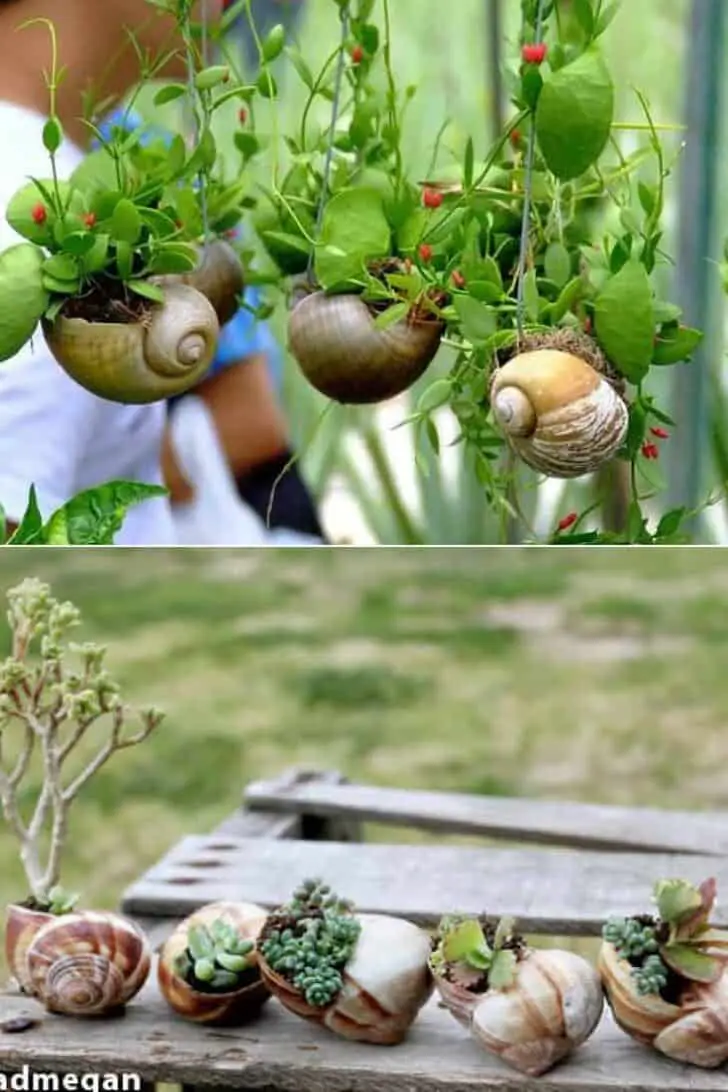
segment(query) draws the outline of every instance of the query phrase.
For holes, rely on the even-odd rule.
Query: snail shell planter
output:
[[[270,992],[262,980],[257,964],[255,942],[266,919],[266,911],[255,904],[218,902],[204,906],[178,925],[161,949],[157,969],[158,983],[162,994],[172,1009],[181,1017],[196,1023],[218,1026],[241,1026],[257,1015],[270,997]],[[189,949],[195,947],[195,931],[205,930],[203,940],[214,939],[214,929],[221,924],[232,930],[234,940],[251,943],[231,946],[249,949],[243,956],[223,951],[222,962],[216,967],[220,982],[214,980],[216,955],[203,949],[198,953]],[[196,955],[208,962],[205,971],[208,982],[195,980]],[[240,975],[235,988],[225,988],[225,979],[235,984],[236,974],[228,968],[234,968]]]
[[[664,881],[656,887],[659,918],[644,915],[610,921],[604,929],[604,941],[597,961],[608,1003],[618,1025],[635,1040],[674,1060],[704,1068],[716,1068],[728,1062],[728,931],[714,928],[707,922],[715,900],[715,881],[708,880],[698,888],[680,881]]]
[[[587,337],[568,330],[560,330],[541,336],[523,337],[520,352],[495,369],[491,379],[490,400],[493,416],[516,455],[538,472],[557,478],[575,478],[595,471],[616,455],[626,439],[629,420],[624,381],[614,372],[596,343]]]
[[[152,282],[162,286],[181,283],[193,288],[204,295],[215,311],[220,327],[232,319],[239,307],[239,301],[245,286],[243,265],[233,246],[221,239],[211,241],[200,248],[200,261],[196,269],[188,273],[162,275],[151,278]]]
[[[430,962],[436,988],[447,1009],[484,1049],[517,1070],[530,1076],[540,1076],[555,1066],[589,1038],[599,1024],[603,1011],[603,994],[599,975],[586,960],[569,951],[530,949],[523,940],[510,931],[510,923],[503,922],[498,928],[472,920],[444,920]]]
[[[258,962],[262,978],[274,996],[293,1014],[321,1025],[345,1039],[381,1045],[401,1044],[417,1015],[432,993],[433,985],[428,966],[430,939],[426,933],[408,921],[383,915],[353,913],[351,907],[331,896],[327,887],[310,882],[296,893],[293,900],[269,916],[258,940]]]
[[[78,1017],[106,1015],[119,1012],[140,990],[148,977],[151,965],[151,948],[145,935],[133,922],[115,913],[90,911],[74,912],[58,915],[38,913],[18,906],[10,906],[7,915],[5,944],[8,962],[23,991],[39,1000],[49,1012]]]
[[[412,309],[408,316],[385,328],[375,326],[376,312],[359,296],[350,294],[330,295],[317,290],[295,304],[289,318],[289,347],[306,379],[319,392],[339,403],[361,405],[378,403],[394,397],[408,389],[423,375],[439,349],[445,325],[429,314]]]

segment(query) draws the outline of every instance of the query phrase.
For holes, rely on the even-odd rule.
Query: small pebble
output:
[[[41,1021],[27,1015],[20,1015],[0,1023],[0,1031],[7,1033],[21,1033],[31,1029],[40,1025]]]

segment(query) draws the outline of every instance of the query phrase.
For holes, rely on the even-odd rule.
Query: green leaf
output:
[[[106,233],[93,236],[93,247],[81,258],[81,266],[84,274],[88,275],[102,271],[106,267],[108,256],[110,238]]]
[[[603,11],[597,22],[595,30],[595,37],[601,36],[611,24],[618,13],[621,5],[621,0],[614,0],[614,2],[606,6]]]
[[[276,59],[283,50],[285,43],[285,27],[281,24],[276,24],[268,33],[262,44],[262,57],[264,62],[268,63]]]
[[[73,256],[66,254],[56,254],[45,260],[42,266],[42,271],[49,276],[60,281],[76,281],[79,277],[79,268],[77,263]]]
[[[500,301],[503,297],[503,293],[502,289],[497,287],[492,281],[486,280],[468,280],[468,293],[474,299],[481,302],[490,303],[495,303]]]
[[[607,355],[619,370],[631,383],[638,384],[647,375],[653,355],[654,325],[651,284],[644,266],[635,259],[631,259],[607,283],[595,302],[595,331],[599,342]]]
[[[538,288],[537,277],[535,269],[530,269],[524,279],[524,300],[527,317],[533,322],[538,322],[540,314],[541,304]]]
[[[680,327],[666,334],[660,334],[652,352],[652,363],[659,366],[669,365],[689,360],[695,350],[703,339],[703,333],[696,329],[685,327]]]
[[[488,946],[480,924],[477,920],[472,919],[457,923],[454,927],[447,931],[442,943],[442,953],[445,960],[450,963],[466,961],[472,953],[488,952]]]
[[[45,123],[43,129],[42,138],[45,149],[52,155],[57,151],[61,144],[63,139],[63,131],[59,120],[55,117],[51,117]]]
[[[494,334],[497,328],[497,316],[495,311],[488,305],[467,295],[456,295],[453,300],[453,305],[460,320],[462,335],[469,341],[474,344],[485,342]]]
[[[591,0],[573,0],[573,9],[575,17],[584,31],[588,38],[591,38],[595,27],[595,18]]]
[[[609,140],[614,111],[614,89],[610,74],[600,54],[595,49],[589,49],[577,59],[546,79],[538,101],[535,122],[537,138],[545,160],[550,170],[562,181],[572,180],[582,175],[599,159]]]
[[[677,879],[658,881],[654,889],[654,899],[656,903],[659,915],[662,920],[671,924],[678,925],[684,920],[692,916],[702,906],[702,898],[700,890],[694,885],[686,881]]]
[[[160,88],[154,96],[153,101],[155,105],[160,106],[169,103],[186,95],[188,89],[184,84],[178,83],[171,83]]]
[[[228,65],[214,65],[206,68],[197,73],[194,80],[196,88],[201,91],[210,90],[225,81],[229,76],[230,71]]]
[[[0,254],[0,362],[12,358],[29,340],[49,303],[49,294],[43,284],[42,267],[45,253],[32,243],[24,242],[10,247]]]
[[[361,278],[367,261],[389,255],[391,245],[391,233],[384,211],[382,196],[376,190],[367,188],[345,188],[330,199],[325,208],[321,230],[321,246],[316,248],[315,269],[319,283],[326,289]]]
[[[659,522],[656,533],[656,537],[660,539],[669,538],[679,531],[683,521],[688,514],[688,510],[684,507],[680,507],[669,511],[663,515]]]
[[[116,534],[121,530],[125,516],[130,509],[149,499],[167,495],[167,490],[161,486],[121,480],[115,480],[81,492],[52,514],[44,529],[45,542],[49,545],[112,545]]]
[[[450,381],[446,379],[439,379],[434,382],[423,392],[417,404],[417,413],[423,415],[431,413],[435,410],[448,403],[452,395],[452,385]]]
[[[35,486],[31,485],[25,512],[17,528],[8,541],[8,545],[26,545],[39,544],[37,540],[42,539],[43,525],[42,516],[38,504]]]
[[[549,306],[548,310],[552,320],[556,323],[560,322],[567,313],[573,309],[576,303],[580,300],[584,293],[586,285],[581,277],[576,277],[567,283],[556,301]]]
[[[270,72],[264,68],[261,72],[256,82],[255,86],[262,98],[269,99],[274,99],[277,95],[277,85],[275,80]]]
[[[43,182],[39,180],[26,184],[14,193],[7,205],[5,217],[9,225],[19,234],[30,241],[44,246],[51,241],[53,227],[56,221],[56,215],[51,204],[40,190],[39,183],[49,192],[53,192],[54,183],[50,179]],[[42,224],[38,224],[33,220],[32,211],[40,203],[45,204],[48,219]],[[69,198],[71,187],[69,183],[63,181],[59,186],[61,200],[65,202]]]
[[[139,211],[132,201],[127,198],[122,198],[115,206],[111,219],[111,234],[115,240],[133,245],[139,240],[143,225]]]
[[[382,330],[387,329],[403,319],[408,315],[411,305],[407,302],[399,302],[389,307],[383,312],[378,315],[374,322],[374,326],[378,329]]]
[[[115,257],[118,274],[122,280],[126,281],[132,277],[133,269],[133,261],[134,257],[132,245],[124,241],[117,241],[115,249]]]
[[[660,954],[664,962],[678,974],[694,982],[711,983],[717,981],[725,971],[725,964],[722,960],[711,957],[686,944],[673,944],[660,947]]]
[[[469,137],[466,146],[463,173],[463,182],[464,188],[469,189],[472,185],[474,174],[474,147],[472,137]]]
[[[80,288],[80,279],[72,280],[60,280],[42,272],[41,276],[43,289],[48,293],[59,293],[67,296],[74,295]]]
[[[555,283],[559,288],[563,288],[569,280],[571,273],[571,258],[567,249],[560,243],[552,243],[547,249],[544,259],[546,277]]]
[[[70,255],[80,257],[86,254],[92,250],[95,242],[96,236],[89,232],[77,231],[64,236],[61,246],[63,251]]]
[[[285,51],[288,58],[291,62],[299,77],[307,88],[312,91],[315,85],[315,78],[310,68],[298,50],[290,47]]]
[[[494,955],[488,973],[488,987],[497,990],[506,989],[514,984],[517,964],[515,953],[511,950],[498,950]]]
[[[155,285],[145,280],[130,280],[126,282],[126,287],[138,295],[158,303],[164,303],[164,294],[163,290],[159,285]]]

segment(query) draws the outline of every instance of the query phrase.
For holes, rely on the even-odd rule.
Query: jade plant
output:
[[[269,917],[258,942],[260,951],[271,970],[290,982],[303,996],[309,1005],[319,1008],[329,1005],[343,987],[342,971],[353,953],[362,927],[354,916],[351,904],[335,895],[327,885],[316,879],[307,880],[295,891],[291,900]]]
[[[248,981],[257,976],[254,953],[255,945],[252,941],[241,937],[230,923],[220,919],[206,925],[193,926],[187,933],[187,948],[178,955],[174,963],[175,973],[198,992],[227,993],[241,989]]]

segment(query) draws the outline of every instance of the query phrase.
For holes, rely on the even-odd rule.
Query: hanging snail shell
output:
[[[175,959],[186,950],[190,928],[208,924],[221,919],[232,925],[242,938],[255,941],[266,919],[266,910],[254,904],[221,901],[204,906],[180,923],[160,950],[157,972],[160,991],[175,1012],[193,1022],[217,1026],[231,1026],[244,1024],[258,1013],[271,996],[257,969],[254,980],[237,990],[228,993],[212,992],[207,993],[196,990],[174,971]]]
[[[152,277],[153,283],[164,285],[183,283],[195,289],[206,297],[214,309],[221,327],[233,318],[240,306],[239,301],[244,289],[244,272],[241,260],[232,246],[224,240],[212,240],[200,248],[201,260],[196,269],[185,274],[170,274]]]
[[[375,327],[375,316],[365,302],[357,295],[328,295],[315,291],[295,305],[289,319],[289,341],[290,349],[306,379],[318,391],[335,401],[345,404],[373,404],[392,398],[406,390],[422,376],[438,351],[444,329],[444,324],[430,317],[405,318],[384,329]]]
[[[6,961],[13,976],[24,993],[32,994],[32,984],[27,965],[27,951],[38,931],[48,923],[59,919],[50,913],[30,909],[18,904],[9,904],[6,910],[5,921],[5,951]]]
[[[654,994],[640,995],[637,991],[629,962],[619,957],[613,945],[605,942],[600,949],[598,967],[609,1004],[617,1024],[634,1039],[657,1050],[672,1059],[705,1068],[716,1068],[728,1061],[728,970],[713,984],[692,983],[679,1004],[671,1004]]]
[[[516,355],[493,373],[490,390],[490,400],[494,417],[515,453],[533,469],[556,478],[575,478],[596,470],[615,455],[626,439],[629,418],[627,404],[612,382],[581,357],[556,349],[544,348]]]
[[[552,1068],[588,1039],[597,1027],[603,1013],[603,995],[599,975],[587,961],[573,953],[565,951],[528,949],[517,964],[515,983],[505,989],[490,989],[479,995],[436,974],[436,988],[446,1006],[459,1023],[468,1028],[477,1043],[515,1069],[530,1076],[539,1076]]]
[[[53,919],[38,930],[28,947],[25,955],[26,969],[32,992],[50,1012],[76,1016],[103,1015],[123,1007],[142,987],[148,976],[151,964],[151,948],[144,934],[133,922],[115,913],[87,911],[67,914]]]
[[[311,1005],[297,988],[270,967],[260,952],[258,956],[261,974],[269,989],[288,1010],[306,1019],[320,1024],[346,1039],[382,1045],[393,1045],[402,1042],[422,1007],[431,996],[433,985],[428,965],[430,941],[426,933],[410,922],[385,915],[356,914],[361,929],[354,952],[342,973],[344,985],[332,1003],[322,1009]]]
[[[53,323],[44,322],[43,331],[55,359],[77,383],[99,397],[120,403],[141,404],[162,400],[182,393],[194,386],[208,370],[215,354],[219,332],[219,323],[212,305],[200,292],[183,283],[165,286],[164,304],[152,304],[147,319],[133,323],[102,323],[58,316]]]

